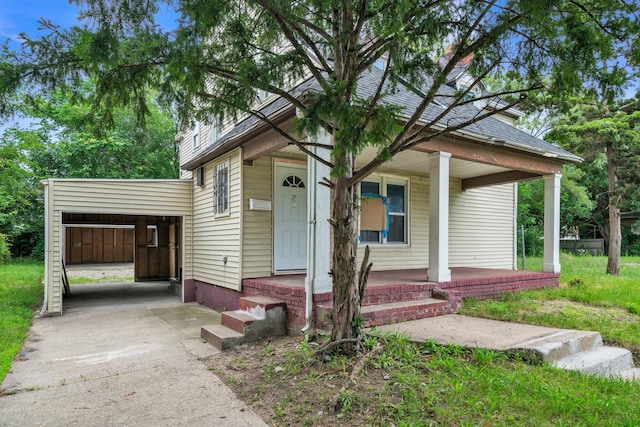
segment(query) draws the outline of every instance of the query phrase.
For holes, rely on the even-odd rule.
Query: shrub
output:
[[[0,264],[4,264],[8,263],[11,258],[11,254],[9,248],[9,246],[6,235],[0,233]]]

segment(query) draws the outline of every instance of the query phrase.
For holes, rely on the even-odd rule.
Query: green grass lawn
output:
[[[465,300],[461,312],[463,314],[488,318],[566,328],[599,331],[607,343],[623,346],[631,350],[638,360],[640,352],[640,257],[622,257],[620,276],[605,275],[607,257],[576,256],[567,254],[561,254],[561,268],[560,287],[505,295],[499,298],[481,301],[473,300]],[[527,258],[527,267],[531,270],[540,270],[542,260],[538,258]]]
[[[27,260],[13,260],[9,265],[0,265],[0,384],[10,367],[14,356],[19,350],[24,340],[34,314],[40,303],[43,290],[42,282],[43,274],[43,266],[42,262]]]

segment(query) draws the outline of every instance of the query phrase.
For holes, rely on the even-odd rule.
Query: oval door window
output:
[[[302,179],[295,175],[288,175],[283,181],[282,186],[284,187],[305,188],[305,185]]]

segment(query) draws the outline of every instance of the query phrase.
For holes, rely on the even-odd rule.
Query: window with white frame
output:
[[[224,162],[216,165],[214,175],[215,184],[214,191],[214,213],[216,216],[227,215],[229,214],[229,161]]]
[[[192,134],[193,134],[192,139],[193,137],[193,149],[196,149],[200,147],[200,123],[196,122],[194,126]]]
[[[208,138],[208,145],[212,145],[219,139],[220,135],[220,127],[221,129],[220,123],[216,120],[215,120],[210,123],[209,127]]]
[[[153,248],[158,247],[158,230],[156,225],[148,225],[147,228],[147,247]]]
[[[398,244],[408,244],[407,198],[408,180],[400,178],[382,177],[372,177],[367,181],[361,182],[360,187],[361,206],[360,215],[360,230],[359,239],[361,243]]]

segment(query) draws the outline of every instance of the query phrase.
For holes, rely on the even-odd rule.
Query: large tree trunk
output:
[[[621,240],[620,208],[619,210],[620,197],[617,193],[617,182],[618,180],[617,165],[615,161],[615,154],[612,142],[607,142],[607,161],[608,183],[609,215],[609,236],[607,274],[618,275],[620,270]]]
[[[355,217],[356,206],[355,191],[355,186],[350,186],[347,178],[336,178],[335,182],[333,202],[333,213],[332,217],[334,238],[332,263],[333,285],[333,326],[331,340],[335,341],[348,338],[353,338],[358,328],[354,321],[360,318],[360,307],[361,303],[358,288],[357,263],[356,255],[357,247],[357,231]]]

